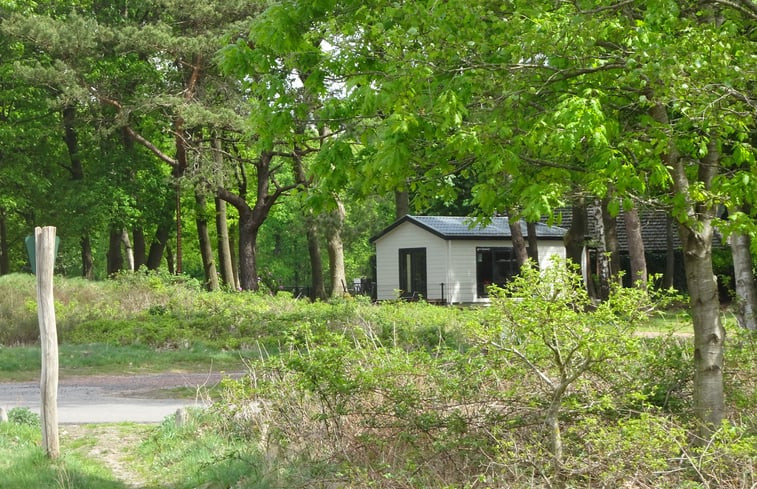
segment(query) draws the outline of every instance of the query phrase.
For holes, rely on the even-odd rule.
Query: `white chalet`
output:
[[[381,300],[421,297],[429,301],[452,303],[487,303],[486,285],[504,283],[518,271],[513,249],[508,219],[504,217],[494,217],[488,226],[474,225],[472,218],[462,217],[421,216],[407,215],[398,220],[371,239],[376,248],[376,299]],[[566,255],[563,239],[566,229],[536,223],[540,267],[549,266],[552,256],[556,255],[564,259]],[[521,221],[522,234],[527,240],[527,226]]]

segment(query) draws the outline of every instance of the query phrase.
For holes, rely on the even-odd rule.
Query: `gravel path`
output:
[[[60,378],[58,392],[58,413],[59,423],[66,424],[128,422],[156,423],[182,407],[206,405],[200,393],[204,388],[213,386],[224,377],[240,377],[243,373],[225,374],[191,373],[160,373],[162,374],[110,376],[92,376]],[[39,414],[40,398],[39,382],[0,382],[0,406],[8,410],[15,407],[26,407]],[[166,390],[182,387],[197,390],[196,399],[173,399],[166,396]]]

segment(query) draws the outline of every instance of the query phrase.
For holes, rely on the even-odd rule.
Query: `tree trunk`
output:
[[[599,200],[597,200],[592,210],[597,236],[596,248],[597,258],[597,298],[603,301],[609,299],[610,289],[610,262],[605,244],[606,240],[604,225],[605,220],[604,215],[605,212],[603,203]]]
[[[327,296],[324,282],[323,267],[322,263],[318,229],[316,220],[309,212],[305,217],[305,223],[307,236],[311,273],[311,294],[313,299],[318,300],[325,300]]]
[[[124,248],[128,270],[133,271],[135,270],[135,264],[134,253],[133,249],[127,230],[123,228],[121,236],[121,241],[124,247]]]
[[[755,280],[753,269],[752,257],[750,251],[750,237],[742,233],[735,233],[730,236],[729,242],[732,250],[735,281],[736,303],[736,309],[738,322],[741,327],[751,330],[757,330],[757,292],[755,289]]]
[[[666,259],[665,270],[663,280],[663,284],[666,289],[669,289],[673,287],[675,283],[675,258],[674,237],[673,220],[672,216],[668,215],[666,217]]]
[[[395,193],[395,201],[396,219],[399,219],[409,214],[409,192],[406,190],[396,190]]]
[[[88,280],[94,280],[94,260],[92,252],[90,237],[84,234],[80,239],[81,258],[82,268],[82,277]]]
[[[724,414],[723,357],[725,338],[725,332],[720,319],[718,288],[713,271],[711,250],[713,231],[712,222],[716,210],[712,202],[696,203],[691,200],[689,166],[681,156],[673,140],[670,140],[663,161],[670,174],[676,194],[686,199],[686,219],[679,223],[679,233],[681,240],[694,329],[694,409],[700,424],[700,439],[703,444],[721,424]],[[713,180],[720,170],[720,156],[718,148],[718,139],[710,134],[707,153],[697,165],[696,184],[706,191],[710,189]],[[666,107],[658,102],[649,111],[655,122],[665,125],[670,125]],[[654,100],[654,94],[650,89],[647,94],[648,100]]]
[[[235,236],[238,236],[238,229],[236,229],[237,226],[233,224],[229,227],[229,249],[232,263],[233,281],[233,287],[236,289],[240,289],[239,268],[239,260],[237,254],[238,247]]]
[[[609,256],[609,271],[612,281],[619,281],[621,267],[619,249],[617,226],[617,217],[610,214],[609,207],[610,199],[606,198],[602,200],[602,218],[605,237],[605,248]]]
[[[248,209],[239,209],[239,279],[240,287],[244,290],[248,290],[255,291],[259,290],[259,284],[256,257],[256,246],[259,227],[255,222],[252,211]]]
[[[640,220],[637,208],[634,206],[624,211],[624,219],[626,230],[628,245],[631,270],[631,281],[633,286],[646,289],[647,285],[647,271],[644,244],[642,237]]]
[[[165,248],[165,256],[166,266],[169,274],[173,275],[175,273],[174,260],[174,256],[169,243],[166,243]]]
[[[6,221],[4,211],[0,210],[0,275],[5,275],[10,273],[9,249],[7,236]]]
[[[227,219],[226,202],[216,196],[215,200],[216,216],[216,227],[218,243],[218,251],[221,277],[223,282],[227,287],[236,288],[231,250],[229,238],[229,233]]]
[[[157,270],[160,266],[163,259],[164,250],[168,247],[168,242],[173,224],[173,218],[175,202],[175,195],[171,192],[167,192],[159,222],[156,229],[155,235],[151,243],[146,263],[148,270]],[[173,268],[171,268],[170,273],[173,274]]]
[[[516,212],[508,211],[508,221],[514,253],[519,269],[525,264],[528,258],[528,254],[525,241],[522,233],[521,222],[514,218]]]
[[[536,231],[536,223],[532,222],[527,222],[527,236],[528,246],[527,251],[529,259],[534,263],[537,268],[539,267],[539,260],[538,239]]]
[[[587,213],[586,203],[583,198],[578,197],[572,208],[572,219],[571,224],[564,238],[567,258],[572,261],[577,265],[581,266],[585,244],[585,238],[588,232]]]
[[[123,257],[121,251],[121,239],[122,233],[121,229],[111,229],[109,233],[109,245],[107,253],[107,274],[109,277],[117,273],[123,269]]]
[[[219,289],[218,277],[208,227],[208,220],[206,216],[207,208],[206,198],[195,188],[196,216],[196,222],[201,256],[205,278],[205,285],[208,290],[214,291]]]
[[[329,266],[331,282],[331,297],[339,297],[343,296],[347,293],[344,260],[343,245],[341,233],[345,217],[345,209],[339,197],[334,196],[336,203],[336,209],[331,214],[326,231],[329,260]]]
[[[145,238],[143,230],[140,226],[135,226],[132,231],[133,235],[134,247],[133,246],[134,254],[134,269],[138,270],[147,263],[146,246]]]
[[[682,225],[680,229],[681,239],[684,246],[684,262],[694,325],[695,338],[694,359],[694,408],[698,418],[703,424],[700,433],[705,440],[719,426],[724,414],[723,365],[723,345],[725,338],[725,331],[721,324],[718,289],[715,276],[713,272],[711,252],[712,227],[710,220],[699,220],[703,227],[696,231]]]
[[[70,164],[69,170],[72,181],[81,182],[84,180],[84,171],[81,159],[78,150],[78,136],[75,125],[76,121],[76,107],[71,105],[66,105],[62,111],[62,121],[64,129],[64,139],[68,152]],[[80,238],[82,265],[82,277],[90,280],[94,278],[94,260],[91,248],[91,243],[88,231],[85,230]]]

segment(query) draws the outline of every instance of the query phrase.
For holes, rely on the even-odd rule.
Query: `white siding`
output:
[[[488,303],[488,298],[477,298],[476,267],[476,247],[512,247],[511,240],[445,240],[409,222],[404,222],[376,241],[377,300],[396,300],[399,287],[399,250],[405,248],[426,248],[428,300],[442,299],[440,283],[444,283],[444,299],[450,303]],[[549,266],[553,254],[565,259],[565,248],[562,240],[540,240],[538,244],[539,248],[539,262],[542,269]]]
[[[447,249],[446,242],[441,238],[409,222],[405,222],[380,238],[375,243],[376,247],[377,299],[382,300],[396,299],[399,286],[399,250],[405,248],[426,248],[427,286],[428,299],[441,299],[440,283],[446,283],[447,257]]]

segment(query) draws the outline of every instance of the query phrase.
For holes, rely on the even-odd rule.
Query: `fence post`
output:
[[[57,403],[58,373],[58,345],[53,293],[53,277],[55,254],[55,227],[36,227],[35,234],[36,270],[38,317],[40,332],[41,354],[41,377],[40,381],[41,401],[40,409],[42,428],[43,448],[49,458],[56,458],[60,455],[58,428]]]

